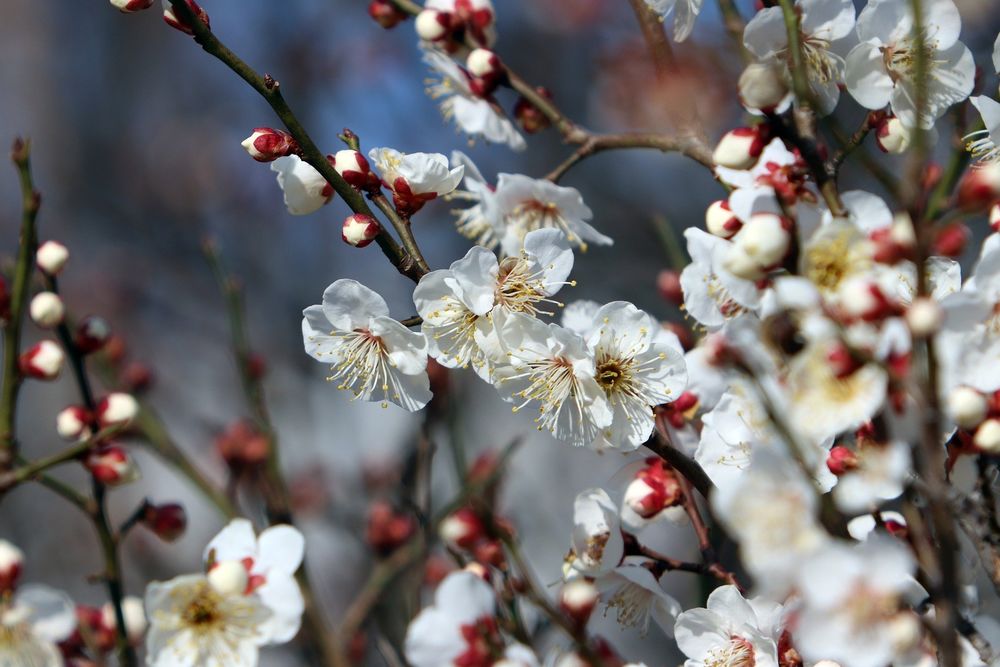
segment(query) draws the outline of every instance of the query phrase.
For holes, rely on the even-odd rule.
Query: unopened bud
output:
[[[193,27],[177,15],[170,0],[163,0],[163,17],[165,22],[172,27],[185,33],[190,35],[194,34]],[[184,0],[187,7],[200,22],[204,24],[206,28],[210,27],[210,22],[208,14],[199,6],[195,0]]]
[[[127,425],[134,420],[139,411],[139,405],[135,398],[129,394],[122,392],[114,392],[101,399],[96,410],[98,420],[102,427]]]
[[[439,534],[443,542],[452,547],[467,549],[471,548],[477,542],[485,536],[485,530],[481,521],[474,511],[469,508],[461,508],[442,521],[439,528]]]
[[[738,84],[739,95],[744,106],[766,112],[772,112],[783,100],[788,95],[789,90],[786,82],[776,67],[768,63],[752,63],[745,68],[739,79]]]
[[[418,14],[415,21],[415,28],[418,36],[425,41],[432,42],[445,39],[449,34],[451,23],[451,14],[431,9],[425,9]]]
[[[90,416],[87,410],[82,406],[69,406],[61,411],[58,415],[56,424],[57,432],[61,438],[72,441],[81,439],[90,436]]]
[[[982,422],[976,430],[973,439],[973,444],[982,451],[989,454],[996,454],[1000,453],[1000,419],[995,418],[991,418]]]
[[[150,367],[143,363],[138,361],[130,361],[121,374],[122,387],[135,394],[139,394],[147,390],[154,383],[154,375]]]
[[[369,16],[385,29],[391,29],[407,18],[407,14],[399,10],[393,3],[388,0],[372,0],[368,8]]]
[[[944,312],[940,305],[932,298],[925,297],[915,299],[907,310],[905,316],[907,324],[915,338],[925,338],[937,332],[940,328],[944,319]]]
[[[215,439],[215,446],[217,451],[230,468],[237,470],[256,467],[264,463],[269,456],[270,446],[268,438],[257,430],[250,422],[240,420],[232,424],[221,434]]]
[[[108,486],[122,485],[139,479],[141,473],[134,461],[122,447],[113,444],[104,446],[89,453],[85,459],[84,464],[96,480]]]
[[[680,280],[680,274],[674,270],[663,270],[658,274],[656,284],[661,297],[669,302],[679,306],[684,303],[684,296]]]
[[[858,319],[868,322],[879,321],[895,314],[897,310],[877,284],[866,276],[855,276],[843,281],[837,291],[841,312],[850,319]]]
[[[143,525],[161,539],[167,542],[172,542],[179,538],[185,532],[187,524],[186,513],[183,506],[177,503],[167,503],[159,505],[147,504],[142,519]]]
[[[957,258],[961,256],[970,238],[970,233],[968,228],[961,222],[953,222],[946,225],[938,230],[933,243],[933,250],[935,254],[951,258]]]
[[[53,292],[45,291],[34,296],[31,301],[29,307],[29,311],[32,321],[40,327],[48,329],[53,328],[61,323],[65,315],[65,308],[63,302],[59,296]]]
[[[650,519],[669,507],[677,505],[683,499],[683,493],[680,485],[673,471],[665,468],[661,459],[650,458],[646,461],[646,466],[637,472],[635,478],[626,489],[623,501],[635,514],[644,519]]]
[[[734,276],[743,280],[756,281],[764,277],[765,272],[758,262],[751,257],[741,245],[733,244],[727,248],[722,260],[722,264],[723,268]]]
[[[763,269],[773,267],[783,260],[788,251],[791,241],[791,237],[781,216],[770,213],[755,213],[735,238],[734,243],[740,246],[750,259]]]
[[[891,154],[900,154],[906,151],[909,147],[912,137],[912,132],[896,117],[890,117],[883,120],[877,125],[876,132],[876,142],[878,146],[883,152]]]
[[[24,553],[17,547],[13,544],[5,540],[0,540],[0,595],[13,591],[16,586],[22,570],[24,558]]]
[[[253,129],[252,134],[243,141],[241,145],[253,159],[259,162],[270,162],[280,157],[291,155],[298,150],[298,144],[289,134],[283,131],[265,127]]]
[[[466,67],[469,73],[476,77],[484,78],[488,78],[496,76],[502,72],[502,64],[498,56],[492,50],[481,48],[476,48],[471,51],[468,56],[466,62]]]
[[[361,214],[355,214],[346,218],[342,227],[342,240],[346,243],[355,247],[362,248],[367,246],[378,237],[381,228],[378,222],[373,218],[367,215]]]
[[[110,0],[112,6],[124,13],[130,13],[148,9],[154,4],[154,0]]]
[[[229,560],[216,563],[207,574],[208,583],[215,591],[224,596],[239,595],[245,592],[249,583],[249,575],[246,568],[242,562],[234,560]]]
[[[90,354],[99,350],[105,346],[111,336],[111,330],[106,320],[98,316],[87,316],[78,324],[74,338],[75,345],[82,354]]]
[[[380,180],[372,171],[368,160],[359,152],[348,148],[337,152],[334,156],[333,163],[335,170],[343,177],[346,182],[355,187],[364,189],[378,186]]]
[[[1000,231],[1000,203],[992,205],[989,214],[989,223],[991,230],[995,233]]]
[[[522,130],[528,134],[534,134],[543,130],[549,127],[551,123],[549,119],[541,110],[525,97],[521,96],[517,101],[514,107],[513,112],[514,116]],[[545,87],[538,87],[535,91],[547,99],[551,99],[551,94]]]
[[[64,245],[56,241],[49,241],[42,243],[36,251],[36,262],[39,268],[46,274],[50,276],[55,276],[60,273],[68,261],[69,257],[69,251]]]
[[[831,472],[838,477],[856,469],[859,463],[856,453],[847,447],[839,445],[832,447],[828,455],[826,465]]]
[[[764,131],[761,126],[751,128],[738,128],[729,132],[723,136],[713,152],[713,160],[716,165],[737,170],[747,170],[755,165],[766,144],[764,140]]]
[[[37,343],[22,354],[19,359],[20,370],[25,376],[41,380],[52,380],[58,376],[65,362],[65,355],[60,346],[51,340],[44,340]]]
[[[987,397],[973,388],[965,386],[961,386],[954,389],[947,398],[947,409],[948,413],[957,426],[964,429],[971,430],[980,424],[986,417],[989,407]]]
[[[727,239],[732,238],[742,227],[742,222],[735,216],[726,200],[719,200],[712,203],[706,211],[705,220],[707,231],[715,236]]]
[[[580,626],[585,624],[595,608],[600,596],[598,589],[594,584],[582,578],[577,578],[566,583],[560,592],[559,603],[562,610]]]
[[[145,615],[143,599],[133,596],[127,596],[122,599],[121,608],[123,612],[126,634],[130,644],[137,645],[141,643],[147,627],[147,620]],[[105,603],[101,609],[101,625],[113,631],[117,628],[117,621],[115,609],[111,603]]]
[[[958,208],[967,212],[985,211],[1000,200],[1000,163],[994,162],[970,168],[961,179],[957,188],[956,203]]]
[[[374,501],[369,510],[366,529],[366,541],[375,552],[382,555],[388,555],[407,542],[416,530],[416,522],[411,515],[398,512],[388,503],[384,501]]]

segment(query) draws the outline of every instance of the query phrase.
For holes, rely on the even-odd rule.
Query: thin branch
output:
[[[583,160],[597,153],[617,149],[654,149],[666,153],[679,153],[692,159],[709,169],[714,169],[711,151],[702,139],[692,134],[680,134],[675,136],[652,133],[619,133],[621,134],[590,135],[582,142],[577,150],[545,177],[550,181],[557,182],[573,167]]]

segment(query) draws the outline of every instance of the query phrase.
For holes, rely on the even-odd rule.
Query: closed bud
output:
[[[944,319],[944,312],[940,305],[932,298],[922,297],[914,300],[906,312],[905,318],[912,334],[916,338],[926,338],[935,333],[940,329]]]
[[[177,15],[170,0],[163,0],[163,17],[165,22],[172,27],[189,35],[193,35],[194,31],[191,25]],[[206,27],[210,27],[210,22],[208,14],[199,6],[195,0],[183,0],[188,8]]]
[[[891,154],[900,154],[904,152],[909,148],[912,137],[912,133],[897,117],[888,117],[879,122],[876,128],[876,142],[878,146],[883,152]]]
[[[5,540],[0,540],[0,596],[11,592],[15,589],[23,567],[24,555],[22,551],[13,544]]]
[[[461,508],[447,517],[440,525],[439,534],[443,542],[453,548],[469,549],[485,536],[485,529],[481,521],[474,511],[469,508]]]
[[[416,530],[416,521],[411,515],[398,512],[388,503],[384,501],[374,501],[369,509],[366,530],[366,540],[373,551],[384,556],[391,553],[407,542]]]
[[[137,645],[141,643],[147,627],[147,620],[145,615],[143,599],[133,596],[127,596],[122,599],[121,609],[123,613],[126,633],[130,645]],[[114,632],[117,627],[117,621],[115,609],[111,603],[105,603],[101,609],[101,625]]]
[[[64,245],[56,241],[49,241],[42,243],[36,251],[36,263],[41,271],[50,276],[56,276],[62,271],[69,259],[69,251]]]
[[[391,2],[387,0],[372,0],[368,8],[369,16],[385,29],[391,29],[406,19],[408,15],[400,10]]]
[[[970,387],[960,385],[949,394],[947,401],[947,410],[950,417],[958,427],[968,430],[972,430],[985,420],[989,407],[988,400],[982,393]]]
[[[663,270],[658,274],[656,284],[661,297],[669,302],[679,306],[684,303],[684,298],[683,291],[681,287],[680,274],[674,270]]]
[[[129,13],[136,12],[147,9],[153,6],[155,0],[110,0],[112,6],[124,13]]]
[[[90,354],[99,350],[106,345],[111,336],[111,330],[106,320],[98,316],[86,316],[78,325],[74,337],[74,341],[77,348],[82,354]]]
[[[764,269],[770,268],[781,262],[787,254],[791,241],[791,236],[782,217],[771,213],[757,213],[753,215],[734,240],[754,262]]]
[[[471,51],[466,60],[466,67],[470,74],[476,77],[483,78],[489,78],[499,76],[503,70],[503,66],[498,56],[492,50],[481,48],[476,48]]]
[[[342,240],[346,243],[355,247],[362,248],[367,246],[378,237],[381,228],[378,222],[373,218],[367,215],[361,214],[355,214],[346,218],[342,227]]]
[[[121,379],[123,387],[134,394],[139,394],[149,389],[154,381],[154,375],[150,367],[143,363],[138,361],[130,361],[122,372]]]
[[[957,188],[956,203],[958,208],[967,212],[973,212],[986,211],[1000,200],[1000,162],[993,162],[974,167],[968,170],[962,178]]]
[[[179,538],[185,532],[187,524],[186,512],[183,506],[177,503],[167,503],[158,505],[147,504],[142,518],[142,522],[144,526],[162,540],[166,542],[172,542]]]
[[[579,626],[585,625],[596,606],[600,596],[598,589],[594,584],[582,578],[576,578],[566,583],[560,592],[559,599],[560,608]]]
[[[207,574],[208,583],[214,590],[225,597],[244,594],[249,583],[249,575],[245,565],[240,561],[228,560],[215,563]]]
[[[779,71],[770,63],[752,63],[745,68],[738,81],[739,96],[744,106],[753,109],[758,109],[766,113],[773,112],[789,93],[788,85]]]
[[[635,514],[644,519],[651,519],[667,508],[672,507],[680,503],[683,497],[683,492],[673,470],[665,468],[662,460],[657,458],[651,458],[646,460],[646,465],[636,473],[635,477],[629,484],[624,494],[623,503],[631,509]]]
[[[140,478],[140,471],[131,456],[121,446],[110,444],[101,447],[89,453],[84,460],[84,464],[96,480],[106,485],[111,486],[121,485],[135,481]]]
[[[832,447],[828,455],[826,464],[831,473],[839,477],[847,473],[857,469],[859,464],[857,455],[854,451],[844,446],[837,445]]]
[[[122,392],[114,392],[102,398],[98,404],[96,412],[98,421],[102,427],[117,426],[123,426],[133,422],[139,411],[139,405],[135,398],[129,394]]]
[[[864,276],[856,276],[844,280],[838,289],[839,304],[841,313],[849,320],[855,320],[859,319],[868,322],[874,322],[882,320],[898,313],[898,308],[885,295],[881,288],[872,280]]]
[[[548,128],[551,124],[549,118],[536,106],[529,100],[522,96],[517,101],[513,110],[513,114],[522,130],[528,134],[534,134]],[[537,87],[535,91],[547,99],[551,99],[551,94],[545,87]]]
[[[65,314],[65,308],[63,302],[59,296],[53,292],[45,291],[34,296],[31,301],[29,307],[29,313],[32,320],[35,324],[42,328],[48,329],[56,327],[63,321]]]
[[[973,439],[973,444],[982,451],[989,454],[996,454],[1000,453],[1000,419],[995,418],[991,418],[982,422],[976,430]]]
[[[241,145],[253,159],[259,162],[270,162],[278,158],[290,155],[298,151],[298,145],[292,136],[283,131],[265,127],[253,129],[252,134],[243,141]]]
[[[25,376],[41,380],[51,380],[56,378],[61,371],[65,361],[65,355],[60,346],[51,340],[44,340],[37,343],[22,354],[19,359],[20,370]]]
[[[952,222],[937,230],[933,244],[933,252],[938,255],[951,258],[957,258],[961,256],[970,238],[970,233],[968,228],[961,222]]]
[[[246,468],[253,468],[261,465],[269,458],[270,444],[268,438],[257,430],[250,422],[240,420],[230,425],[223,433],[216,437],[215,446],[217,451],[230,468],[237,471]]]
[[[65,440],[74,441],[89,437],[90,433],[90,423],[91,419],[87,410],[82,406],[70,406],[65,408],[57,415],[56,426],[58,435]]]
[[[707,208],[705,217],[706,229],[711,234],[726,239],[732,238],[742,227],[742,223],[732,212],[728,202],[725,200],[719,200],[714,202]]]
[[[756,281],[764,277],[765,272],[759,263],[754,260],[746,251],[743,247],[737,244],[732,244],[726,251],[722,259],[722,265],[725,270],[737,277],[745,280]]]
[[[989,214],[989,223],[991,230],[995,233],[1000,231],[1000,203],[992,205]]]
[[[348,184],[360,189],[378,189],[380,182],[378,176],[374,174],[367,159],[357,150],[346,149],[337,152],[333,158],[333,165],[335,169]]]
[[[443,40],[449,36],[451,24],[451,14],[431,9],[425,9],[418,14],[415,21],[415,27],[418,35],[423,41],[433,42]]]
[[[737,170],[748,170],[756,164],[766,144],[765,138],[766,130],[762,125],[751,128],[737,128],[725,134],[717,145],[713,153],[713,160],[716,165]]]

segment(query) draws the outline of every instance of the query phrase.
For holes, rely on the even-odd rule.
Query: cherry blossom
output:
[[[73,602],[63,593],[43,585],[31,584],[19,588],[12,596],[5,596],[0,602],[0,664],[16,667],[62,667],[64,661],[57,644],[69,638],[76,628],[76,616]]]
[[[419,211],[425,203],[455,190],[462,179],[464,172],[464,166],[449,167],[448,157],[440,154],[417,153],[405,154],[390,148],[373,148],[367,156],[380,172],[383,184],[392,191],[395,204],[402,211],[409,214]]]
[[[678,615],[674,633],[679,647],[688,657],[684,667],[712,667],[716,665],[724,665],[728,667],[776,667],[778,663],[777,647],[772,628],[773,604],[762,600],[746,600],[735,586],[727,585],[715,589],[709,596],[705,608],[694,608]],[[759,618],[755,605],[761,610],[763,618]]]

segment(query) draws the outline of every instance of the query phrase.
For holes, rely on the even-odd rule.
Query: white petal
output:
[[[893,82],[885,66],[882,54],[877,44],[867,42],[863,42],[850,51],[846,59],[845,81],[849,92],[862,106],[871,109],[880,109],[889,103],[894,87]]]
[[[297,529],[288,525],[278,525],[265,529],[260,535],[257,542],[257,554],[252,572],[278,572],[290,575],[294,573],[302,563],[305,547],[304,535]]]
[[[238,518],[231,521],[209,542],[204,551],[203,560],[208,561],[210,554],[214,551],[215,561],[239,561],[245,558],[255,558],[257,554],[257,538],[252,523],[246,519]]]
[[[388,306],[382,297],[369,288],[354,280],[341,279],[330,285],[324,292],[322,305],[327,318],[337,331],[353,331],[359,328],[367,328],[371,319],[378,317],[387,317],[389,313]]]

